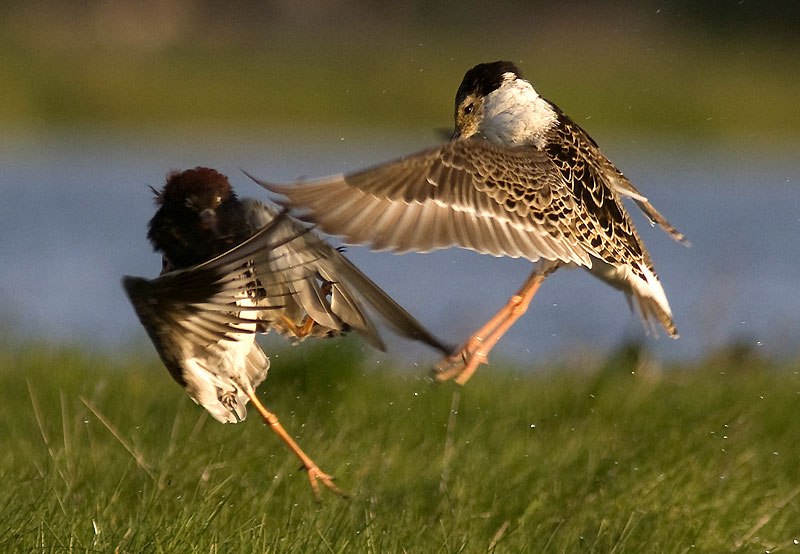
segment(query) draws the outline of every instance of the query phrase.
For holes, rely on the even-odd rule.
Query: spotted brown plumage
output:
[[[287,185],[260,182],[269,190],[285,197],[278,202],[296,211],[300,218],[317,224],[326,232],[344,237],[350,243],[364,243],[375,249],[429,251],[454,245],[497,256],[523,257],[539,263],[529,281],[503,310],[466,343],[460,354],[439,365],[441,378],[457,375],[460,383],[465,381],[504,332],[522,312],[544,277],[562,265],[579,265],[632,297],[647,328],[660,324],[674,338],[677,334],[672,315],[650,257],[622,203],[622,197],[631,197],[654,223],[661,225],[673,238],[683,241],[683,236],[669,224],[601,152],[593,139],[557,107],[540,96],[510,61],[478,65],[467,72],[456,96],[455,129],[450,142],[361,171]]]

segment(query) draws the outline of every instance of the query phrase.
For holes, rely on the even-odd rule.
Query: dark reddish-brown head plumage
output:
[[[174,202],[182,203],[188,198],[195,198],[207,207],[213,207],[214,203],[226,198],[233,193],[228,178],[213,169],[203,167],[196,168],[179,172],[175,171],[168,175],[166,183],[157,200],[159,204]]]
[[[162,190],[155,191],[158,208],[149,225],[148,238],[155,249],[163,254],[168,267],[172,269],[183,268],[201,263],[225,252],[248,238],[253,233],[247,228],[242,206],[225,176],[210,168],[199,167],[185,171],[170,173]]]

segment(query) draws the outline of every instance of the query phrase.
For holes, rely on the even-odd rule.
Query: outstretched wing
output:
[[[505,147],[475,138],[453,140],[440,146],[358,172],[281,186],[257,180],[262,186],[285,197],[280,204],[298,211],[299,218],[316,223],[326,232],[344,237],[348,242],[366,244],[376,249],[429,251],[454,245],[497,256],[525,257],[533,262],[540,258],[578,264],[592,269],[593,260],[627,269],[650,288],[659,299],[664,296],[648,254],[621,200],[621,195],[636,196],[646,213],[675,237],[682,238],[631,186],[626,187],[627,180],[602,156],[593,141],[580,128],[564,117],[564,125],[555,126],[543,149],[532,147]],[[672,334],[671,313],[664,297],[660,320]],[[633,286],[632,293],[638,296],[638,288]]]
[[[263,270],[258,269],[259,281],[273,290],[282,292],[278,299],[283,301],[282,313],[294,321],[307,313],[315,322],[312,334],[327,334],[331,331],[354,329],[375,347],[384,350],[384,345],[374,325],[362,307],[362,300],[373,308],[378,315],[398,333],[413,340],[421,341],[443,352],[449,353],[449,348],[419,323],[403,308],[334,248],[299,222],[291,218],[285,218],[275,225],[275,237],[285,242],[276,251]],[[257,228],[273,221],[277,213],[275,209],[253,199],[243,200],[250,227]],[[266,298],[258,303],[266,306],[271,301]]]
[[[348,242],[370,245],[373,249],[428,251],[455,245],[498,256],[524,257],[534,261],[540,257],[591,266],[590,255],[612,262],[613,254],[639,255],[641,247],[618,195],[633,196],[648,216],[676,238],[683,238],[627,181],[614,167],[602,168],[592,164],[579,148],[593,146],[590,138],[581,145],[558,140],[555,146],[557,153],[529,147],[506,148],[477,138],[454,141],[358,172],[288,185],[273,184],[257,180],[264,188],[287,197],[281,204],[298,210],[301,218],[316,223],[326,232],[345,237]],[[613,179],[607,169],[620,178]]]
[[[287,241],[275,238],[275,228],[286,216],[282,215],[275,219],[275,224],[266,227],[240,246],[208,262],[185,269],[165,273],[152,280],[129,276],[123,277],[123,285],[136,312],[162,359],[172,375],[182,385],[186,384],[182,374],[182,365],[188,357],[203,357],[203,353],[225,342],[246,341],[252,343],[257,321],[270,317],[269,313],[282,308],[283,291],[264,290],[257,277],[258,267],[267,267],[280,253],[275,251]],[[265,356],[254,353],[248,354],[254,364],[253,371],[266,373],[268,363]],[[256,298],[268,296],[272,301],[272,306],[259,306]],[[269,275],[276,282],[290,277],[277,275]]]
[[[585,238],[583,207],[545,152],[532,148],[503,148],[481,140],[469,139],[455,141],[359,172],[285,186],[258,181],[263,187],[287,197],[281,204],[299,210],[300,217],[316,223],[327,232],[345,237],[348,242],[367,244],[376,249],[428,251],[455,245],[497,256],[524,257],[533,261],[542,258],[591,266],[590,255],[596,250]]]

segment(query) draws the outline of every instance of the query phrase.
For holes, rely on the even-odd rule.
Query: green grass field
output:
[[[305,449],[352,497],[344,501],[326,492],[318,505],[296,460],[254,414],[242,425],[219,425],[190,401],[151,354],[91,355],[73,349],[10,347],[0,357],[0,401],[4,443],[0,451],[0,552],[421,552],[755,552],[800,551],[800,465],[798,459],[800,380],[796,365],[767,362],[733,350],[691,367],[660,368],[634,350],[624,350],[590,368],[555,366],[534,371],[482,368],[459,394],[456,413],[450,414],[456,386],[431,384],[423,366],[392,371],[361,355],[354,342],[337,342],[280,350],[260,395]]]

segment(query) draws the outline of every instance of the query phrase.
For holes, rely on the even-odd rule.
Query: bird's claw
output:
[[[329,489],[338,496],[344,499],[348,498],[347,494],[333,483],[334,477],[323,472],[315,465],[306,468],[314,495],[317,501],[322,501],[322,496],[319,488],[318,481],[325,485]]]
[[[434,366],[433,371],[435,380],[440,383],[450,379],[455,378],[456,383],[463,385],[473,374],[480,364],[488,364],[488,357],[480,348],[481,343],[479,339],[473,339],[459,351],[452,355],[446,357]]]

